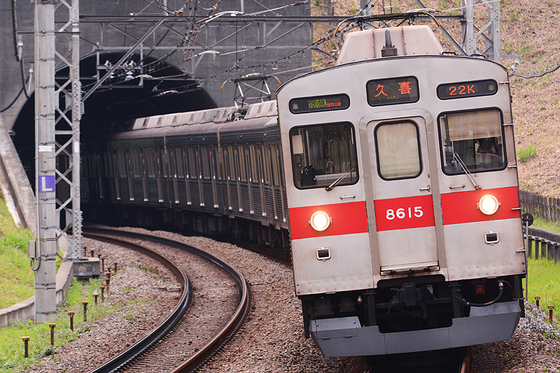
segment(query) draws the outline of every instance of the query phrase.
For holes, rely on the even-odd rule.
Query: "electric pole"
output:
[[[54,18],[55,10],[55,1],[47,0],[35,0],[34,7],[34,47],[35,81],[35,121],[36,181],[37,219],[37,239],[34,252],[35,262],[34,270],[35,276],[35,319],[37,323],[54,321],[56,317],[56,259],[57,249],[55,207],[56,200],[55,189],[56,182],[55,173],[55,107],[55,26]]]
[[[36,201],[37,205],[37,240],[30,242],[30,256],[33,260],[33,268],[35,275],[35,319],[37,323],[54,321],[56,317],[56,260],[59,248],[59,238],[64,237],[68,243],[70,253],[69,258],[75,260],[81,257],[82,221],[80,203],[80,124],[82,105],[79,66],[79,0],[73,0],[60,4],[55,0],[34,0],[34,12],[35,116]],[[67,6],[69,21],[59,29],[55,29],[55,13],[57,6]],[[57,84],[55,77],[57,60],[69,68],[69,78],[64,82]],[[60,43],[59,47],[68,49],[57,53],[56,34],[70,38],[70,44]],[[62,188],[57,192],[57,185],[68,186]],[[62,56],[72,56],[69,60]],[[71,230],[72,237],[66,235]]]

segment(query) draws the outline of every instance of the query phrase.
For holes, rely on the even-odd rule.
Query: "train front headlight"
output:
[[[317,212],[313,213],[309,221],[309,223],[312,227],[315,230],[320,232],[325,230],[329,227],[332,222],[332,219],[326,212],[322,211],[315,211]]]
[[[484,195],[480,200],[477,205],[478,209],[483,213],[486,215],[491,215],[497,212],[498,208],[499,208],[500,204],[498,200],[495,196],[491,195]]]

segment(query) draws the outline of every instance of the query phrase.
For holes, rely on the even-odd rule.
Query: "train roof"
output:
[[[203,124],[208,123],[222,123],[234,121],[235,116],[242,113],[235,107],[225,107],[191,112],[175,113],[164,115],[140,118],[136,119],[132,128],[133,131],[137,130],[189,125]],[[242,110],[246,111],[243,115],[243,119],[249,119],[267,117],[272,117],[277,115],[276,101],[265,101],[267,102],[258,103],[250,105]]]
[[[406,26],[400,27],[368,30],[350,33],[346,37],[336,64],[340,65],[353,62],[392,56],[427,55],[441,55],[444,50],[441,44],[430,27],[425,25],[419,26]]]

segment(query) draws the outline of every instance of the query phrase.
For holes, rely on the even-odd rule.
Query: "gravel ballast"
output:
[[[365,372],[367,364],[365,357],[325,358],[311,339],[305,339],[303,335],[301,303],[295,295],[291,268],[286,264],[240,248],[234,245],[199,237],[188,237],[166,232],[150,232],[139,229],[129,229],[143,233],[150,233],[183,242],[201,248],[226,261],[242,273],[250,285],[253,297],[252,310],[244,326],[219,355],[211,359],[199,372]],[[57,348],[55,355],[42,359],[42,367],[32,371],[36,372],[85,372],[92,369],[105,359],[109,359],[108,353],[115,349],[115,344],[124,347],[132,343],[163,319],[164,315],[174,307],[178,293],[164,290],[174,286],[171,275],[160,276],[158,284],[151,272],[138,268],[145,265],[135,252],[116,250],[111,253],[103,253],[108,263],[118,262],[122,269],[112,278],[110,302],[125,302],[134,298],[141,306],[136,317],[126,313],[114,313],[107,319],[92,324],[89,332],[82,334],[78,340]],[[473,347],[473,366],[477,366],[476,361],[490,353],[496,356],[502,372],[560,372],[560,346],[558,331],[550,326],[547,314],[530,304],[527,308],[527,317],[521,320],[512,340]],[[149,267],[157,267],[159,263],[150,263]]]

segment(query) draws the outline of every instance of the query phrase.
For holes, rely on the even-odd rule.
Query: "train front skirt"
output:
[[[412,331],[385,333],[381,333],[378,326],[361,326],[358,316],[313,320],[311,324],[311,335],[326,357],[352,356],[366,356],[405,353],[453,348],[501,341],[510,339],[519,321],[521,314],[521,308],[518,300],[493,304],[485,307],[471,307],[470,317],[454,318],[451,327]]]

